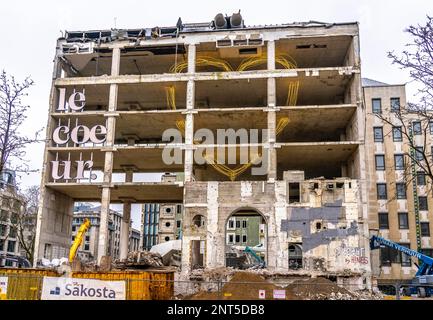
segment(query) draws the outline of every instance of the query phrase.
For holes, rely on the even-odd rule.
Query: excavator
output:
[[[383,238],[379,236],[372,236],[370,239],[370,249],[372,250],[377,249],[381,247],[388,247],[406,254],[412,257],[416,257],[420,263],[419,265],[416,264],[418,268],[417,272],[411,283],[414,286],[410,286],[404,289],[403,293],[406,295],[417,294],[420,298],[429,297],[433,294],[433,258],[416,251],[403,246],[389,240]]]
[[[75,259],[78,249],[82,243],[84,236],[86,232],[90,227],[91,226],[90,221],[89,219],[85,218],[84,222],[81,225],[79,229],[72,245],[70,249],[69,256],[69,263],[72,263]]]

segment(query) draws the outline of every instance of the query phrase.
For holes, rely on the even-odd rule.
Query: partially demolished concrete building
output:
[[[68,32],[57,41],[42,180],[42,197],[39,211],[36,260],[42,258],[47,250],[63,255],[70,245],[73,205],[75,201],[99,201],[101,206],[99,261],[106,250],[109,206],[114,203],[124,203],[120,256],[126,257],[131,203],[183,203],[182,240],[182,275],[186,277],[192,269],[222,267],[233,253],[226,240],[227,221],[234,216],[260,216],[264,229],[263,256],[268,270],[331,274],[337,277],[347,277],[361,286],[370,284],[364,139],[365,121],[361,86],[358,24],[309,22],[264,26],[246,26],[239,13],[228,17],[217,15],[213,21],[204,23],[183,23],[180,19],[175,27]],[[180,173],[184,181],[149,182],[136,177],[159,172]]]

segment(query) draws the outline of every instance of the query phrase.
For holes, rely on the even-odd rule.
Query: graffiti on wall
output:
[[[342,257],[347,264],[353,263],[356,264],[356,263],[363,264],[368,264],[369,260],[365,253],[365,248],[359,247],[355,247],[347,246],[344,244],[341,246],[336,248],[335,251],[336,257]]]

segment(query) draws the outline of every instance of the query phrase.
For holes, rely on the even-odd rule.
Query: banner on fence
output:
[[[44,277],[43,281],[42,294],[41,299],[44,300],[126,300],[126,290],[124,281],[106,281],[90,279],[69,278],[57,277]]]
[[[273,298],[276,299],[286,299],[286,294],[285,290],[273,290]]]
[[[0,277],[0,300],[5,300],[7,295],[8,279],[8,277]]]

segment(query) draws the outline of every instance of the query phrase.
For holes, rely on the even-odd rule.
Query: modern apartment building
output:
[[[431,182],[426,176],[424,171],[413,161],[410,155],[411,150],[408,138],[404,133],[412,131],[413,140],[416,148],[426,149],[426,154],[431,162],[433,125],[415,113],[403,112],[403,116],[397,116],[396,112],[407,106],[405,84],[391,85],[369,79],[363,79],[363,88],[367,119],[366,141],[369,171],[369,221],[370,235],[375,234],[431,256],[433,254],[430,222],[432,218],[432,211]],[[382,248],[372,252],[372,267],[373,275],[378,278],[379,284],[399,280],[411,280],[417,271],[416,261],[405,254],[388,248]],[[422,155],[413,150],[415,156]]]
[[[181,236],[182,240],[182,277],[186,279],[193,268],[213,268],[226,266],[227,224],[230,218],[254,214],[264,225],[265,260],[268,270],[299,272],[290,268],[292,247],[298,248],[295,258],[303,264],[296,269],[332,276],[364,287],[370,284],[365,138],[365,117],[360,73],[359,32],[358,23],[324,23],[314,22],[279,24],[270,26],[247,26],[239,13],[228,17],[219,14],[203,23],[184,23],[180,18],[175,26],[165,27],[67,32],[57,41],[42,180],[42,196],[38,218],[37,257],[42,257],[47,247],[68,248],[71,240],[70,228],[74,201],[96,201],[101,203],[98,262],[108,250],[110,207],[111,203],[123,203],[124,224],[129,225],[131,203],[161,204],[159,208],[150,210],[148,226],[153,232],[143,230],[143,247],[148,248],[162,232],[173,233],[173,218],[169,222],[161,211],[162,204],[182,204]],[[162,172],[181,173],[182,180],[148,181],[139,180],[138,175]],[[120,256],[126,256],[129,231],[125,227],[120,237]],[[112,177],[123,173],[123,182]]]

